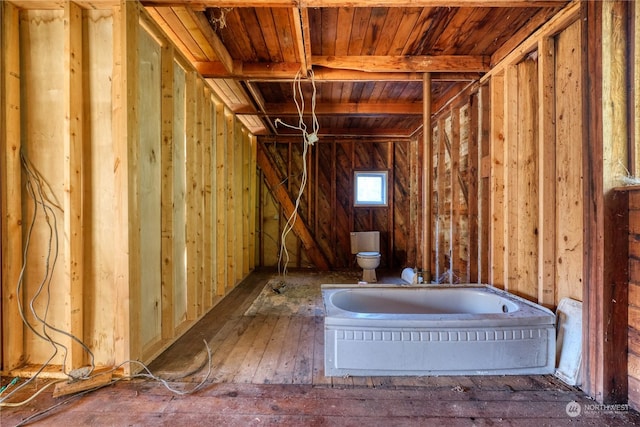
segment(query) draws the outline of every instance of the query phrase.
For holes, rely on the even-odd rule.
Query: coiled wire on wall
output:
[[[298,126],[289,125],[278,118],[275,121],[276,128],[279,124],[292,129],[302,131],[303,143],[303,149],[302,158],[303,170],[299,188],[293,211],[283,228],[281,235],[280,248],[278,259],[278,272],[283,278],[286,277],[287,266],[290,260],[290,256],[286,247],[286,239],[288,235],[292,230],[298,215],[298,211],[300,203],[308,179],[307,163],[308,147],[314,145],[318,140],[318,135],[319,125],[315,111],[316,105],[316,88],[314,74],[313,70],[310,70],[308,76],[312,84],[311,113],[312,118],[311,131],[310,133],[304,120],[304,109],[305,107],[304,94],[302,90],[302,71],[297,71],[293,84],[293,98],[298,114]]]
[[[44,261],[44,276],[41,280],[34,295],[30,298],[28,306],[34,320],[35,326],[27,318],[21,297],[16,298],[19,314],[24,324],[31,332],[51,345],[52,353],[48,358],[30,378],[20,384],[18,376],[0,390],[0,407],[17,407],[28,403],[49,387],[66,380],[50,382],[22,402],[8,402],[16,393],[35,380],[53,360],[61,349],[63,353],[62,369],[69,381],[81,381],[91,379],[95,368],[95,358],[93,353],[81,339],[68,332],[54,326],[47,320],[51,302],[51,287],[59,252],[59,237],[56,211],[64,211],[49,184],[31,163],[21,148],[20,156],[25,175],[25,187],[28,194],[33,201],[33,212],[26,235],[23,253],[23,261],[16,286],[16,296],[22,295],[24,280],[32,235],[38,218],[42,215],[48,231],[46,254]],[[164,387],[174,394],[183,395],[192,393],[203,387],[209,379],[212,369],[212,357],[211,350],[207,342],[203,339],[208,357],[208,372],[200,382],[189,390],[179,390],[170,386],[169,382],[153,374],[144,363],[136,360],[127,360],[100,374],[116,371],[126,364],[139,365],[142,371],[136,374],[117,378],[106,384],[75,395],[80,396],[109,384],[125,379],[144,378],[160,382]],[[68,355],[67,345],[55,340],[51,335],[51,331],[60,334],[79,344],[89,357],[90,361],[89,366],[67,372],[65,368]],[[21,424],[25,423],[64,403],[64,401],[23,420]],[[36,309],[37,302],[45,293],[44,313],[39,313]]]

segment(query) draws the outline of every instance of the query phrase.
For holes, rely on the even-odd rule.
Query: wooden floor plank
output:
[[[268,281],[275,276],[272,272],[258,271],[240,284],[208,314],[152,364],[154,371],[179,378],[186,366],[193,367],[203,360],[202,338],[210,344],[214,369],[210,381],[192,395],[176,395],[158,382],[145,380],[122,381],[82,396],[54,399],[49,388],[24,406],[1,409],[0,425],[16,425],[28,417],[39,415],[29,425],[101,426],[122,425],[163,425],[182,426],[205,425],[228,426],[261,425],[286,426],[311,425],[347,426],[380,425],[417,426],[431,425],[464,426],[491,425],[537,427],[544,425],[640,426],[640,415],[632,410],[618,411],[589,410],[594,403],[579,390],[562,383],[553,376],[528,376],[368,377],[332,378],[324,376],[324,323],[322,317],[282,316],[267,315],[245,316],[246,311]],[[174,389],[190,391],[202,377],[200,373],[171,384]],[[39,379],[12,397],[11,401],[26,399],[46,383]],[[566,405],[576,401],[584,410],[578,419],[567,416]],[[326,279],[334,283],[340,280],[339,273],[332,272]],[[307,273],[293,271],[288,274],[295,280]],[[323,274],[314,273],[315,280],[323,280]]]
[[[289,344],[286,340],[286,334],[291,320],[291,316],[282,316],[278,318],[273,331],[252,380],[253,383],[263,384],[267,384],[275,381],[274,374],[285,345]]]
[[[238,369],[233,381],[237,383],[247,383],[252,382],[254,376],[257,370],[266,348],[273,333],[279,317],[269,316],[264,316],[264,320],[261,321],[262,324],[252,343],[251,347],[247,350],[246,355],[242,361],[235,361],[239,364]]]
[[[316,319],[313,317],[303,317],[301,321],[302,325],[300,335],[300,341],[298,345],[298,350],[296,354],[293,380],[293,384],[312,384],[313,376],[313,366],[314,350],[313,345],[316,327]]]
[[[293,384],[296,354],[299,350],[299,346],[303,322],[302,323],[303,316],[291,316],[285,335],[286,337],[286,342],[282,344],[282,350],[275,369],[271,376],[270,383],[275,384]]]
[[[266,316],[247,317],[242,318],[238,323],[247,324],[243,331],[237,335],[230,334],[227,339],[223,344],[220,352],[224,358],[219,365],[216,365],[215,376],[214,374],[215,381],[222,382],[231,382],[238,372],[246,357],[252,357],[249,353],[253,345],[256,338],[264,325]]]

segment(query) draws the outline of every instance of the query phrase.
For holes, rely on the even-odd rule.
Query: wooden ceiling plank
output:
[[[192,53],[186,44],[184,44],[178,35],[174,31],[172,26],[166,21],[164,17],[164,13],[160,13],[160,11],[166,12],[166,8],[147,8],[146,11],[157,24],[165,33],[170,40],[175,44],[178,49],[185,57],[189,62],[193,62],[197,60]]]
[[[404,18],[411,15],[405,14],[405,11],[416,10],[412,9],[388,8],[386,16],[382,28],[392,29],[394,31],[381,31],[375,49],[371,54],[378,55],[401,54],[402,52],[395,51],[395,41],[398,36],[403,37],[405,41],[408,36],[406,27],[413,28],[414,23],[412,22],[405,23]]]
[[[455,53],[463,43],[461,41],[470,36],[470,33],[466,30],[476,22],[474,17],[477,10],[484,17],[489,9],[483,8],[457,8],[451,19],[447,24],[444,31],[440,33],[432,47],[433,51],[447,53]]]
[[[340,7],[338,11],[337,28],[340,28],[341,37],[335,39],[335,55],[344,55],[348,54],[349,41],[351,37],[351,32],[354,16],[354,8],[350,8]]]
[[[364,40],[368,29],[371,15],[371,8],[356,8],[355,11],[351,29],[351,34],[349,40],[348,55],[358,56],[363,54]]]
[[[233,71],[233,59],[224,44],[213,29],[207,17],[204,12],[188,9],[192,17],[200,30],[213,50],[216,58],[223,64],[226,70],[230,72]]]
[[[296,50],[296,46],[298,42],[296,34],[295,23],[293,15],[299,13],[297,9],[279,8],[272,8],[273,19],[276,24],[283,27],[280,30],[280,36],[279,41],[282,58],[282,62],[299,62]]]
[[[537,48],[540,38],[555,34],[567,27],[580,17],[580,3],[576,2],[563,9],[551,18],[525,41],[518,46],[513,48],[513,50],[498,50],[492,57],[492,63],[494,67],[491,71],[481,78],[482,83],[494,75],[502,72],[507,64],[513,64],[517,62]],[[497,68],[495,64],[499,65]]]
[[[394,30],[398,27],[391,26],[387,27],[386,22],[390,8],[384,7],[375,7],[371,9],[369,24],[364,39],[362,54],[368,55],[372,55],[376,54],[377,47],[381,39],[387,34],[393,33],[393,31],[380,31],[380,29],[386,29]]]
[[[263,36],[258,19],[256,9],[248,8],[238,8],[237,12],[239,19],[239,24],[238,28],[248,37],[249,43],[255,53],[252,58],[252,60],[259,61],[269,61],[269,55],[266,42]]]
[[[177,17],[188,32],[195,43],[197,44],[208,60],[217,60],[218,58],[208,38],[204,34],[197,20],[195,19],[194,14],[189,8],[181,7],[177,7],[172,9]]]
[[[365,71],[392,72],[436,72],[463,71],[484,72],[489,71],[489,58],[484,56],[460,55],[440,55],[436,56],[323,56],[313,56],[314,65],[337,69],[347,69]]]
[[[196,61],[206,61],[208,58],[199,45],[193,38],[189,30],[186,28],[173,8],[169,8],[161,7],[146,11],[157,21],[156,17],[158,16],[162,18],[158,25],[166,32],[169,37],[176,45],[183,54],[188,58],[192,58]]]
[[[144,6],[188,6],[200,10],[210,7],[290,7],[316,8],[339,7],[355,7],[359,8],[366,7],[504,7],[508,8],[521,7],[555,7],[569,4],[569,0],[140,0]],[[59,5],[61,1],[37,1],[37,3]],[[30,0],[15,0],[16,5],[29,4]]]
[[[529,20],[525,26],[524,26],[505,43],[501,47],[496,50],[492,56],[491,64],[493,65],[499,63],[504,58],[533,33],[536,29],[540,27],[553,16],[558,16],[555,10],[543,10],[538,13]]]
[[[320,26],[315,28],[320,28],[319,34],[320,42],[320,55],[336,55],[335,51],[336,41],[342,37],[345,37],[343,33],[338,31],[338,15],[339,9],[335,8],[324,8],[319,10],[319,14],[321,18]],[[341,37],[338,37],[339,33]]]
[[[279,40],[284,37],[284,33],[286,33],[288,29],[282,27],[277,29],[274,21],[274,17],[270,8],[256,8],[255,11],[256,16],[268,54],[270,62],[283,62],[283,57]]]

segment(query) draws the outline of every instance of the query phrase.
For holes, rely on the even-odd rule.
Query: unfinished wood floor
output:
[[[575,388],[566,386],[552,376],[404,377],[364,377],[330,378],[323,374],[323,319],[314,309],[305,314],[265,314],[245,315],[268,281],[275,276],[270,270],[253,273],[203,319],[149,366],[152,372],[172,380],[172,387],[187,391],[206,376],[207,357],[203,340],[209,343],[212,359],[212,371],[205,386],[191,395],[176,395],[157,382],[144,380],[122,381],[85,395],[54,399],[47,391],[26,405],[16,408],[2,408],[0,419],[2,426],[19,425],[26,420],[26,425],[173,425],[213,425],[217,426],[274,425],[300,426],[313,425],[359,426],[364,425],[445,425],[449,426],[494,425],[588,425],[601,426],[640,425],[640,416],[636,412],[619,407],[600,407]],[[318,283],[352,282],[358,278],[352,273],[291,272],[288,278]],[[582,412],[576,418],[567,415],[567,405],[574,401]],[[39,382],[29,390],[23,390],[16,400],[29,396],[35,388],[43,385]],[[392,276],[380,279],[389,282],[396,280]]]

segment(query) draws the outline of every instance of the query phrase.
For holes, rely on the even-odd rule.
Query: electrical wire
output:
[[[64,351],[62,365],[63,373],[72,379],[79,379],[66,372],[66,363],[69,349],[62,343],[53,339],[48,331],[52,331],[65,336],[78,343],[90,357],[90,369],[84,377],[90,376],[95,367],[94,356],[90,349],[78,338],[67,332],[50,324],[47,319],[51,302],[51,288],[53,276],[58,257],[58,242],[57,217],[54,209],[63,210],[49,184],[30,162],[23,149],[21,149],[20,156],[26,179],[25,186],[27,193],[33,201],[33,213],[26,236],[23,254],[23,261],[16,286],[16,290],[18,311],[22,321],[36,336],[48,342],[52,348],[52,353],[31,378],[16,387],[4,397],[0,398],[0,406],[4,406],[4,403],[16,393],[37,378],[56,356],[60,348]],[[32,236],[38,216],[43,214],[48,232],[44,271],[44,275],[29,302],[28,306],[33,317],[41,326],[41,331],[37,330],[26,317],[21,298]],[[46,295],[46,299],[42,317],[36,309],[36,303],[44,291]]]
[[[287,268],[290,258],[286,245],[286,239],[288,235],[292,230],[297,219],[300,202],[308,179],[307,164],[307,158],[309,146],[314,144],[318,139],[319,123],[315,112],[317,92],[313,70],[310,70],[309,75],[312,87],[311,107],[312,127],[310,134],[304,119],[304,111],[305,107],[304,94],[302,88],[302,75],[301,71],[297,71],[293,84],[293,100],[296,106],[298,113],[298,125],[294,126],[286,123],[279,119],[275,119],[275,125],[281,124],[289,128],[301,131],[303,139],[303,150],[302,157],[303,169],[298,192],[293,211],[284,226],[281,234],[280,249],[278,259],[278,271],[284,279],[287,273]]]
[[[116,378],[109,382],[75,394],[72,398],[68,399],[29,417],[21,422],[19,425],[23,425],[32,420],[43,415],[73,399],[109,385],[112,385],[123,380],[129,380],[139,378],[145,378],[160,382],[166,389],[175,394],[180,395],[189,395],[201,389],[208,381],[212,372],[212,353],[209,345],[206,340],[203,340],[207,352],[208,360],[207,364],[208,368],[207,373],[201,381],[197,385],[190,389],[186,390],[179,390],[172,387],[168,381],[153,374],[145,364],[136,360],[128,360],[123,362],[109,370],[101,372],[95,375],[102,375],[116,371],[126,364],[139,364],[146,373],[140,373]],[[18,407],[27,404],[44,391],[53,385],[63,382],[65,380],[59,380],[48,383],[28,398],[20,402],[0,402],[0,407]],[[88,377],[77,381],[85,381],[92,378]]]

